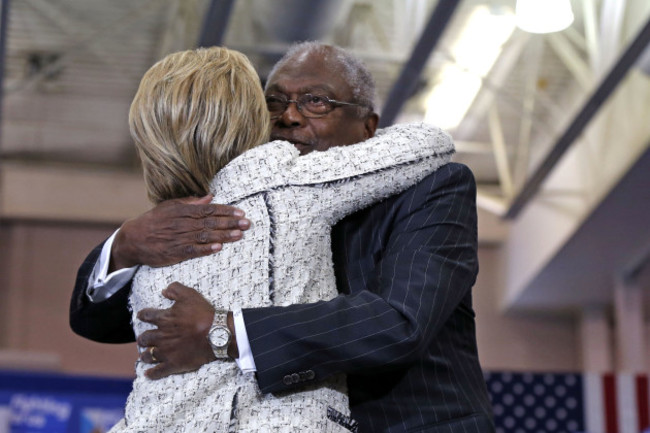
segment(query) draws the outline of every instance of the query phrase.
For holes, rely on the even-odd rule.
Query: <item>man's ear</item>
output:
[[[379,119],[379,115],[374,112],[370,112],[372,113],[368,114],[364,122],[365,132],[365,140],[374,136],[376,131]]]

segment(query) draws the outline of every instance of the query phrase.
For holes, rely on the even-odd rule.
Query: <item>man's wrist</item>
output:
[[[125,222],[123,226],[118,231],[115,236],[111,249],[110,259],[109,263],[108,272],[111,273],[121,269],[130,268],[141,264],[128,259],[125,246],[128,246],[128,241],[126,237],[124,226],[129,222]]]

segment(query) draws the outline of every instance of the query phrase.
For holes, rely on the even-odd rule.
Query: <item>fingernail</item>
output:
[[[241,210],[239,209],[235,209],[234,214],[234,215],[238,217],[242,217],[246,214]]]
[[[243,219],[238,221],[238,226],[242,229],[247,229],[250,225],[250,221],[246,219]]]
[[[230,232],[230,237],[233,238],[237,238],[241,236],[242,232],[239,230],[234,230]]]
[[[213,244],[211,245],[211,249],[213,252],[217,252],[221,250],[222,248],[222,244]]]

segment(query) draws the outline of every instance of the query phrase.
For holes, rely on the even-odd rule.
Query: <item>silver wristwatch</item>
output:
[[[208,335],[208,339],[215,355],[217,359],[223,359],[228,358],[227,350],[232,337],[230,330],[227,324],[227,311],[217,310],[215,313],[213,322]]]

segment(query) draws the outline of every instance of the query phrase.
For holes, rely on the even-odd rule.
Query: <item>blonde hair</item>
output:
[[[130,130],[142,162],[148,196],[155,203],[168,199],[196,195],[202,196],[209,192],[209,185],[215,174],[230,161],[248,149],[268,141],[270,120],[262,88],[257,74],[245,55],[222,47],[212,47],[185,51],[168,55],[149,69],[143,77],[130,109],[129,118]]]

